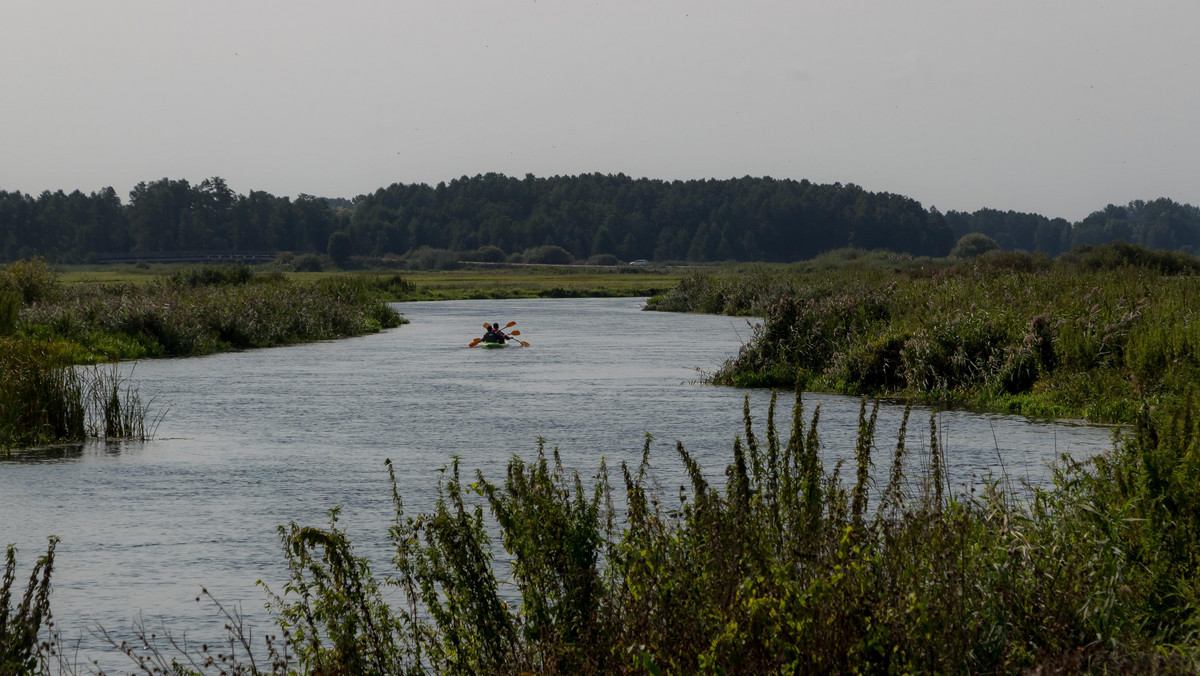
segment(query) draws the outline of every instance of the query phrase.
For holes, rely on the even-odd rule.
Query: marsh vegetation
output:
[[[107,436],[146,436],[146,405],[116,371],[77,366],[151,357],[207,354],[225,350],[264,347],[358,335],[398,325],[404,320],[383,302],[384,295],[399,282],[392,278],[331,278],[309,283],[295,283],[279,275],[258,275],[246,266],[215,266],[185,269],[141,284],[64,284],[56,272],[40,259],[0,267],[0,428],[0,449],[79,439],[89,434]]]
[[[797,381],[807,388],[847,394],[908,398],[931,403],[1019,413],[1031,416],[1082,418],[1098,422],[1132,423],[1142,403],[1154,406],[1181,401],[1200,376],[1200,260],[1181,254],[1154,252],[1119,244],[1076,250],[1057,259],[996,251],[965,261],[919,259],[864,252],[838,252],[791,271],[762,268],[735,275],[699,274],[685,278],[677,288],[650,301],[653,309],[759,315],[765,317],[744,349],[711,376],[714,383],[748,386],[787,386]]]

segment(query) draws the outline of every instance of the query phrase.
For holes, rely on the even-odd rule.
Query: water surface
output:
[[[751,336],[745,320],[717,316],[643,313],[641,299],[560,299],[397,304],[413,323],[384,333],[340,341],[194,358],[140,362],[131,377],[158,410],[168,409],[154,441],[143,443],[98,443],[26,453],[0,463],[0,544],[18,543],[23,564],[31,564],[50,534],[60,536],[52,605],[60,625],[74,631],[97,622],[126,635],[135,616],[204,638],[221,627],[210,605],[193,601],[202,586],[264,628],[269,624],[255,580],[264,579],[277,590],[286,573],[275,528],[281,523],[321,524],[328,509],[337,505],[359,551],[387,569],[386,530],[392,515],[384,458],[392,459],[409,513],[431,506],[440,468],[457,455],[464,470],[499,481],[512,454],[533,458],[539,436],[560,449],[566,467],[591,478],[604,455],[616,478],[620,461],[638,462],[646,433],[654,434],[654,467],[671,497],[683,478],[673,449],[678,438],[718,482],[742,423],[742,400],[747,394],[762,433],[770,394],[697,384],[702,371],[712,371]],[[1111,447],[1108,429],[957,412],[938,414],[954,484],[966,487],[1002,464],[1012,477],[1045,480],[1045,463],[1064,451],[1083,457]],[[807,412],[820,403],[825,465],[851,456],[860,401],[838,396],[805,395]],[[467,348],[484,323],[511,321],[532,346],[490,350]],[[902,409],[885,405],[878,422],[879,464],[886,470]],[[918,455],[929,445],[928,410],[918,410],[909,426],[909,448]],[[777,417],[785,438],[792,399],[785,393]]]

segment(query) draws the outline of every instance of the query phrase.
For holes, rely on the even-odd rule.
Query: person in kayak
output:
[[[507,341],[508,337],[503,331],[500,327],[498,323],[492,323],[492,329],[494,337],[493,342],[497,342],[502,344]]]
[[[500,328],[498,323],[493,323],[483,337],[482,342],[497,343],[504,344],[508,337]]]

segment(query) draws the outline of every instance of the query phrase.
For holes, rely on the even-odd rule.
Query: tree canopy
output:
[[[884,249],[914,255],[945,256],[966,233],[982,233],[1007,250],[1041,251],[1054,256],[1077,245],[1122,240],[1151,248],[1200,249],[1200,210],[1164,198],[1120,207],[1110,205],[1075,224],[1034,214],[982,209],[973,213],[942,212],[900,195],[870,192],[856,185],[748,177],[722,180],[668,181],[608,174],[520,178],[490,173],[437,184],[394,184],[350,200],[301,194],[293,199],[253,190],[246,195],[234,193],[219,176],[196,183],[166,178],[137,184],[124,204],[111,187],[88,194],[45,191],[37,197],[0,190],[0,259],[11,260],[39,255],[53,261],[84,262],[125,254],[132,256],[185,251],[336,253],[341,261],[353,256],[403,256],[420,251],[487,252],[486,260],[522,255],[580,261],[599,256],[681,262],[802,260],[836,248]]]

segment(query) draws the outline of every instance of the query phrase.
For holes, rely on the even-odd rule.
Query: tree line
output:
[[[195,183],[167,178],[137,184],[124,203],[111,187],[91,193],[47,191],[36,196],[0,190],[0,258],[8,260],[38,256],[57,262],[87,262],[112,254],[152,254],[179,251],[284,251],[359,256],[404,256],[425,249],[473,253],[482,260],[502,260],[535,249],[555,249],[567,260],[648,258],[657,261],[789,261],[806,259],[836,248],[884,249],[913,255],[946,256],[961,236],[973,232],[986,234],[1007,250],[1041,251],[1053,256],[1080,244],[1096,244],[1119,239],[1151,248],[1200,250],[1200,210],[1165,199],[1104,208],[1077,223],[1014,211],[940,212],[901,195],[871,192],[856,185],[748,177],[722,180],[668,181],[608,174],[520,178],[488,173],[437,184],[394,184],[351,200],[302,194],[293,199],[255,190],[238,195],[218,176]]]

